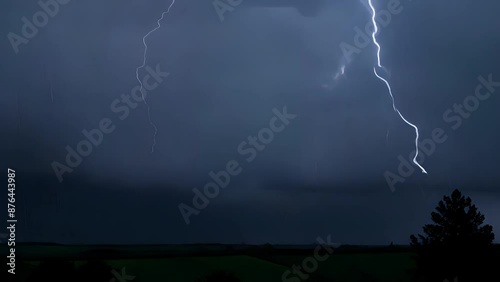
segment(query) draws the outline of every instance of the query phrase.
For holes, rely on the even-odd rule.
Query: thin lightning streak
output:
[[[417,159],[419,152],[418,144],[419,138],[419,131],[418,127],[407,120],[404,117],[401,113],[397,108],[395,104],[395,99],[393,94],[392,89],[388,81],[380,76],[377,72],[377,70],[374,66],[374,73],[379,79],[385,83],[387,87],[392,100],[392,103],[394,111],[397,112],[401,119],[414,128],[416,133],[415,144],[416,151],[415,156],[413,159],[413,163],[421,169],[423,173],[427,174],[427,171],[418,163]],[[376,34],[378,33],[378,26],[376,22],[376,11],[372,3],[372,0],[368,0],[369,5],[372,11],[372,22],[374,26],[374,31],[372,34],[372,38],[374,43],[377,47],[377,66],[385,70],[385,67],[382,66],[380,52],[381,54],[381,47],[376,38]]]
[[[153,143],[151,149],[152,154],[154,152],[154,148],[156,144],[156,136],[158,131],[156,126],[152,121],[150,111],[150,107],[145,98],[143,90],[143,84],[140,78],[139,77],[139,71],[146,66],[147,57],[147,53],[148,47],[146,42],[146,38],[161,27],[161,23],[160,23],[164,18],[166,14],[168,14],[171,8],[175,3],[176,0],[173,0],[167,10],[161,14],[161,16],[157,21],[157,27],[150,31],[143,37],[142,41],[144,46],[143,61],[142,65],[137,68],[136,71],[136,78],[140,85],[140,91],[144,102],[147,107],[148,119],[150,124],[154,129]]]

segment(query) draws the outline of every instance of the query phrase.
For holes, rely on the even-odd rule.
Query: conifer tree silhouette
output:
[[[424,235],[419,234],[410,236],[412,246],[416,254],[417,276],[425,281],[435,281],[440,282],[446,279],[450,281],[460,280],[460,282],[477,281],[488,278],[493,270],[492,264],[494,263],[495,255],[493,245],[494,236],[492,226],[484,224],[485,216],[479,212],[469,197],[465,198],[459,190],[454,190],[451,196],[444,196],[437,206],[436,210],[430,214],[434,224],[426,224],[423,228]]]

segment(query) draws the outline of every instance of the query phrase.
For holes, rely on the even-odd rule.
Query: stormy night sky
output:
[[[376,62],[376,48],[370,38],[359,34],[371,20],[371,13],[361,1],[329,0],[318,8],[299,1],[277,1],[262,8],[258,0],[247,0],[219,17],[211,1],[177,0],[161,23],[161,27],[148,37],[147,68],[139,69],[139,77],[152,76],[145,103],[129,98],[137,93],[136,68],[143,64],[143,36],[156,27],[156,22],[170,4],[171,0],[71,1],[59,5],[59,9],[31,38],[14,48],[8,34],[22,36],[23,16],[32,22],[34,14],[43,9],[34,1],[7,1],[1,10],[1,98],[0,167],[16,169],[17,241],[84,244],[189,243],[253,243],[294,244],[313,243],[316,237],[331,234],[332,241],[349,244],[408,244],[410,235],[421,231],[421,226],[430,222],[430,213],[442,197],[457,188],[471,198],[495,230],[500,227],[499,160],[500,52],[498,1],[400,0],[397,13],[383,19],[377,38],[382,47],[381,56],[400,112],[420,129],[420,141],[438,136],[441,142],[422,154],[427,176],[411,163],[415,132],[393,110],[387,87],[372,73]],[[202,192],[205,185],[213,181],[209,173],[223,171],[233,159],[241,171],[200,211],[190,216],[187,225],[178,205],[193,206],[194,188]],[[108,130],[79,164],[72,167],[66,161],[68,151],[87,139],[82,132],[99,128],[103,121]],[[272,120],[282,129],[266,144],[252,150],[248,138],[269,127]],[[397,171],[403,158],[407,164],[414,172],[402,177]],[[285,108],[295,118],[285,121],[273,117]],[[376,9],[388,11],[391,0],[375,0]],[[54,169],[55,161],[71,170],[58,176]],[[389,184],[388,175],[398,178]],[[307,13],[319,8],[313,16]]]

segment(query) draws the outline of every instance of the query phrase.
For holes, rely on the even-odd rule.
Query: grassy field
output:
[[[16,276],[16,281],[25,281],[42,260],[53,259],[61,259],[71,262],[77,269],[91,259],[102,261],[117,270],[125,269],[127,274],[135,277],[132,281],[136,282],[161,281],[184,282],[195,281],[199,278],[219,270],[223,270],[232,273],[245,282],[281,282],[283,273],[294,265],[301,265],[303,260],[313,254],[313,246],[307,246],[296,248],[288,245],[273,249],[251,246],[198,245],[178,246],[174,245],[148,246],[75,246],[43,245],[20,246],[17,256],[18,270]],[[348,282],[377,281],[400,282],[411,281],[409,272],[414,266],[410,253],[403,250],[388,252],[387,250],[358,249],[334,252],[327,260],[318,263],[319,267],[311,276],[309,281],[325,281]]]
[[[318,269],[315,274],[329,281],[345,282],[352,281],[373,281],[396,282],[401,282],[412,281],[409,271],[416,266],[411,258],[412,253],[388,253],[368,254],[358,253],[356,254],[341,254],[333,255],[325,261],[318,263]],[[301,265],[304,257],[300,256],[278,256],[272,258],[274,262],[285,265]]]

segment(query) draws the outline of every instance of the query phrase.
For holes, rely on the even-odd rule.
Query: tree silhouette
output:
[[[434,224],[426,224],[423,228],[424,235],[418,234],[418,238],[411,234],[411,244],[416,254],[417,276],[425,281],[436,281],[441,282],[446,279],[453,281],[457,277],[460,282],[477,281],[488,278],[492,273],[492,265],[495,255],[493,245],[494,235],[491,225],[483,225],[485,218],[477,209],[469,197],[465,198],[459,190],[454,190],[450,197],[445,195],[439,203],[435,211],[430,214]]]

